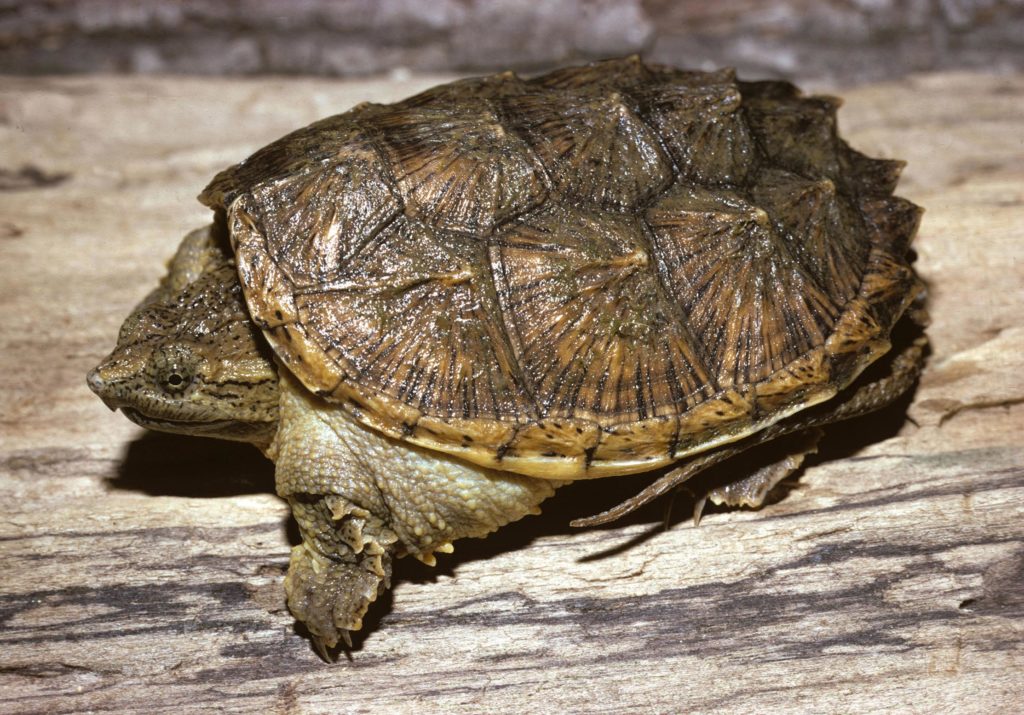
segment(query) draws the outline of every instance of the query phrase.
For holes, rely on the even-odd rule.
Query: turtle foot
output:
[[[817,452],[817,445],[822,435],[821,429],[811,428],[797,435],[794,442],[788,446],[788,451],[775,461],[762,466],[746,477],[710,490],[694,504],[694,526],[699,525],[704,508],[708,501],[720,506],[743,507],[756,509],[762,506],[769,493],[777,484],[800,468],[806,456]]]
[[[293,548],[289,570],[285,582],[288,606],[295,617],[305,623],[322,655],[329,649],[335,647],[340,640],[351,646],[349,632],[361,629],[362,619],[371,603],[390,585],[390,557],[386,555],[368,555],[353,562],[337,561],[326,556],[304,543]]]

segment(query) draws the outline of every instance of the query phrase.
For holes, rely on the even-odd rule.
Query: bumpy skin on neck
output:
[[[87,376],[89,386],[112,409],[121,409],[131,420],[149,429],[246,441],[265,447],[276,432],[279,396],[277,370],[262,339],[249,319],[231,254],[221,229],[214,224],[186,235],[159,286],[124,320],[114,352]]]

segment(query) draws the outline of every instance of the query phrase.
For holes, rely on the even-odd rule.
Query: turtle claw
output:
[[[699,527],[704,509],[706,505],[708,497],[706,495],[699,498],[695,501],[693,509],[693,523],[694,527]]]
[[[311,640],[317,653],[325,663],[333,664],[337,663],[339,653],[337,644],[333,645],[329,645],[325,638],[317,635],[311,635]],[[338,629],[337,636],[344,644],[344,649],[346,657],[351,661],[352,659],[351,651],[353,646],[351,631],[346,629]]]
[[[332,663],[336,662],[336,658],[331,653],[330,649],[325,642],[324,639],[314,634],[311,638],[313,644],[317,652],[321,659],[328,663]]]

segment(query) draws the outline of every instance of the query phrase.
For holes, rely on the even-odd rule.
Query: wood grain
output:
[[[376,605],[350,659],[329,667],[318,659],[284,607],[282,581],[294,532],[283,503],[273,496],[271,465],[243,445],[144,433],[109,411],[85,388],[84,373],[111,348],[121,318],[155,281],[181,235],[208,219],[193,197],[216,171],[293,128],[365,100],[391,101],[435,82],[215,81],[172,79],[1,79],[0,86],[0,501],[0,710],[7,713],[118,712],[703,712],[1009,712],[1024,698],[1024,265],[1024,76],[932,75],[847,91],[840,125],[853,146],[869,154],[910,160],[899,193],[928,208],[917,243],[920,270],[931,286],[933,355],[913,400],[831,431],[819,453],[774,503],[759,511],[713,512],[692,529],[686,497],[676,498],[670,529],[663,529],[664,502],[609,527],[576,532],[566,525],[638,490],[643,478],[583,483],[564,489],[539,516],[512,525],[486,541],[464,541],[434,569],[399,561],[394,592]]]

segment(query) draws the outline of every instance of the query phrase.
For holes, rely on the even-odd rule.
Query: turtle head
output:
[[[195,252],[196,234],[191,234],[184,241],[162,285],[142,302],[123,323],[114,352],[87,375],[88,386],[112,409],[120,409],[130,420],[150,429],[268,444],[276,431],[279,392],[277,370],[268,349],[248,315],[233,264],[227,255]],[[192,252],[183,258],[187,248]]]

